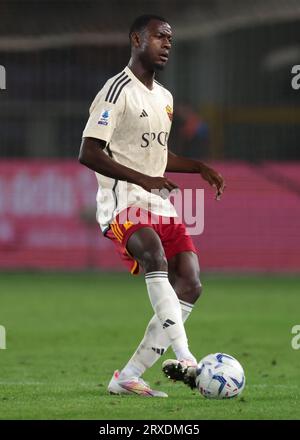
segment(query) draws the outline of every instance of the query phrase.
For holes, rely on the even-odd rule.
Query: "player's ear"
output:
[[[140,40],[140,35],[136,32],[132,32],[131,37],[131,43],[132,47],[138,48],[140,46],[141,38]]]

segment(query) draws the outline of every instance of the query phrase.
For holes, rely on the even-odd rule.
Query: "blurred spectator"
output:
[[[170,149],[177,153],[185,156],[186,157],[203,158],[208,158],[209,154],[209,134],[208,125],[194,109],[188,103],[181,103],[175,107],[173,124],[173,139],[170,143]]]

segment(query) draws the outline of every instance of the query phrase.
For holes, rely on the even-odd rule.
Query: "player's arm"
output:
[[[221,197],[225,188],[225,182],[222,176],[217,172],[200,161],[194,159],[190,159],[180,156],[178,156],[170,151],[168,151],[168,158],[166,170],[168,172],[196,173],[199,173],[202,177],[205,180],[212,186],[216,188],[216,199],[220,200]]]
[[[150,192],[156,189],[160,190],[165,188],[171,191],[179,186],[177,185],[165,177],[152,177],[136,171],[123,165],[118,163],[112,159],[103,151],[107,143],[103,140],[90,137],[84,137],[81,145],[78,159],[80,163],[86,166],[92,170],[98,173],[108,177],[133,183],[138,185]]]

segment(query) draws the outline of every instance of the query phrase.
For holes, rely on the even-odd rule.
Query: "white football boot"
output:
[[[110,394],[119,394],[117,395],[123,394],[138,395],[148,397],[168,397],[168,395],[162,391],[152,390],[148,384],[142,379],[138,377],[134,377],[123,380],[119,378],[120,374],[118,370],[116,370],[113,375],[108,385],[108,390]]]

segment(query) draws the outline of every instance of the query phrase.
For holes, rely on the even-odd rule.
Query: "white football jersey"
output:
[[[149,90],[132,72],[130,68],[126,67],[121,73],[108,80],[95,98],[90,108],[90,116],[83,133],[83,137],[90,137],[103,140],[107,143],[104,152],[116,162],[142,173],[151,176],[163,177],[167,165],[168,149],[167,144],[172,122],[173,100],[171,93],[158,83],[154,82],[153,90]],[[128,207],[133,206],[142,208],[161,216],[177,217],[176,211],[169,199],[162,199],[159,195],[150,193],[138,185],[115,179],[96,173],[98,183],[97,202],[97,219],[103,232],[107,230],[111,222],[118,213]]]

